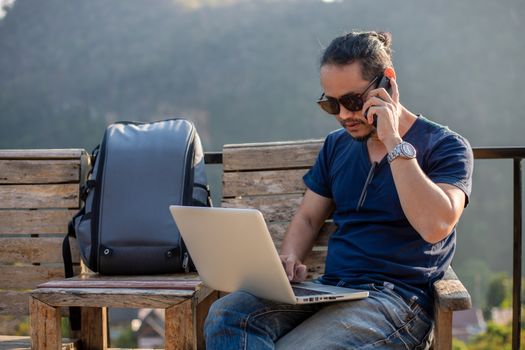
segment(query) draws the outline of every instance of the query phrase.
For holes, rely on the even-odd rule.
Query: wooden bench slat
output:
[[[62,246],[63,238],[58,237],[54,238],[34,237],[22,237],[18,238],[0,238],[0,263],[23,263],[27,264],[42,263],[62,263]],[[71,244],[73,263],[79,263],[79,252],[76,244],[72,240]]]
[[[308,269],[307,274],[307,279],[315,279],[319,277],[324,273],[325,265],[326,254],[326,250],[316,251],[317,250],[311,251],[304,262]]]
[[[288,222],[279,222],[277,223],[268,223],[268,228],[271,235],[274,243],[277,249],[279,249],[289,224]],[[327,246],[330,235],[336,230],[336,226],[332,221],[327,221],[321,228],[319,234],[315,243],[315,246]]]
[[[0,291],[0,317],[11,317],[20,318],[27,317],[29,313],[29,308],[30,290],[24,291],[2,290],[4,291]],[[68,316],[68,308],[62,308],[61,311],[62,316]]]
[[[302,180],[303,175],[307,172],[307,169],[293,169],[295,170],[272,171],[242,172],[223,173],[223,198],[253,195],[286,194],[292,194],[297,193],[302,194],[305,190],[305,186]]]
[[[309,167],[313,164],[324,140],[306,140],[304,141],[280,142],[253,144],[225,145],[223,149],[223,165],[224,171],[251,170],[274,169]]]
[[[0,150],[0,159],[77,159],[87,155],[87,152],[83,149],[11,149],[9,150]]]
[[[74,304],[81,306],[92,306],[89,300],[97,300],[98,304],[102,302],[109,307],[127,307],[164,308],[175,305],[184,300],[194,295],[195,291],[202,289],[202,283],[197,274],[169,274],[148,276],[144,275],[132,276],[108,276],[96,274],[84,274],[76,277],[63,280],[46,282],[33,291],[32,295],[43,302],[58,306],[67,306]]]
[[[20,291],[7,291],[3,290],[5,291],[0,291],[0,315],[26,316],[28,315],[29,308],[28,305],[29,295],[29,291],[24,292]]]
[[[79,184],[60,184],[58,185],[8,185],[0,186],[0,197],[2,200],[0,203],[0,209],[18,209],[41,208],[79,208]]]
[[[69,221],[78,210],[58,209],[52,209],[50,210],[0,210],[0,234],[63,234],[67,233],[67,226]]]
[[[302,194],[290,194],[288,195],[256,196],[248,196],[240,198],[228,198],[223,200],[222,207],[237,208],[251,208],[260,210],[263,214],[264,217],[267,222],[282,221],[289,221],[296,211],[299,206],[302,199]]]
[[[33,289],[40,284],[52,280],[64,279],[64,267],[60,264],[56,264],[54,265],[0,265],[0,285],[2,289]],[[75,265],[74,269],[78,274],[80,271],[80,265]]]
[[[180,279],[166,279],[162,280],[156,279],[141,279],[131,276],[127,278],[113,279],[108,276],[107,278],[95,279],[87,281],[86,280],[69,278],[58,281],[48,281],[38,286],[38,288],[95,288],[108,289],[112,288],[123,289],[168,289],[172,290],[176,289],[193,291],[202,283],[200,280]]]
[[[194,290],[167,290],[145,289],[136,289],[114,288],[107,289],[101,288],[55,288],[49,289],[44,288],[31,291],[31,294],[34,298],[51,305],[63,307],[72,305],[90,307],[94,305],[93,300],[98,305],[104,305],[111,308],[160,308],[164,309],[186,300],[194,294]]]
[[[52,184],[78,182],[80,175],[80,162],[78,159],[74,160],[4,160],[0,159],[0,184]]]

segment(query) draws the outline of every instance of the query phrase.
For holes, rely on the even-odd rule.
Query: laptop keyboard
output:
[[[304,296],[317,295],[332,294],[334,293],[315,290],[308,289],[292,286],[293,291],[296,297],[297,296]]]

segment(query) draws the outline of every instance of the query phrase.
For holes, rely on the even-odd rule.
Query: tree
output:
[[[495,307],[510,307],[512,304],[512,282],[509,276],[505,273],[500,273],[495,276],[491,281],[488,288],[487,295],[487,309],[489,310]]]
[[[489,321],[486,332],[482,334],[477,336],[472,342],[469,342],[468,350],[511,350],[512,346],[511,347],[512,330],[509,325],[504,326],[495,324]]]

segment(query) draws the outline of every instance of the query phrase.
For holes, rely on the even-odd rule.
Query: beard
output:
[[[360,142],[366,142],[376,131],[376,129],[374,128],[372,129],[371,129],[369,133],[365,135],[361,136],[354,136],[349,132],[347,131],[348,133],[355,141]],[[363,121],[359,120],[351,120],[353,121],[349,121],[343,122],[345,121],[339,121],[341,126],[346,129],[347,126],[345,125],[348,123],[353,123],[357,122],[362,124],[365,125],[365,124]]]

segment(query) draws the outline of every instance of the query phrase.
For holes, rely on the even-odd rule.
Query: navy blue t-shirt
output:
[[[419,304],[432,314],[432,283],[442,277],[450,264],[455,250],[456,234],[455,229],[443,240],[435,244],[427,243],[409,223],[402,209],[388,162],[385,157],[374,168],[362,204],[358,210],[358,203],[372,166],[365,142],[357,142],[342,128],[328,135],[315,163],[303,179],[308,188],[318,194],[332,199],[335,204],[333,219],[338,229],[330,236],[325,272],[320,282],[336,285],[342,281],[351,286],[371,283],[383,285],[389,283],[406,301],[416,297]],[[419,116],[403,138],[417,149],[417,160],[424,173],[435,183],[451,184],[465,192],[467,204],[471,189],[471,181],[473,166],[473,156],[471,148],[467,140],[447,128]]]

